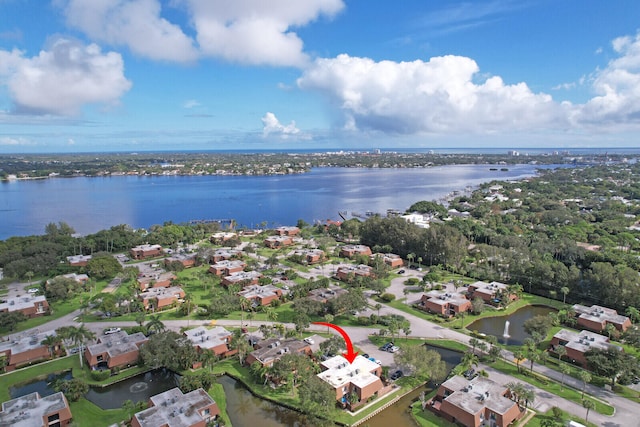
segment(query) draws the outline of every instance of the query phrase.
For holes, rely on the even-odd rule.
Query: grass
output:
[[[231,427],[231,423],[229,418],[227,412],[226,396],[222,384],[214,383],[208,391],[208,393],[214,400],[217,404],[220,411],[220,417],[224,425],[228,427]]]
[[[425,427],[456,427],[456,425],[436,415],[428,410],[422,410],[420,402],[416,402],[411,408],[413,418],[420,426]]]
[[[547,419],[551,419],[559,421],[553,414],[552,409],[550,409],[544,413],[538,413],[530,420],[526,424],[527,427],[540,427],[542,420]],[[565,411],[561,411],[562,415],[561,425],[566,425],[566,421],[570,420],[578,422],[589,427],[599,427],[595,424],[590,422],[586,424],[585,420],[576,416],[569,414]],[[585,412],[586,415],[586,409]]]
[[[509,375],[514,378],[528,383],[556,395],[581,405],[583,400],[581,392],[565,385],[564,386],[535,372],[531,375],[528,369],[521,365],[520,373],[514,364],[508,363],[502,360],[499,360],[490,364],[494,368]],[[595,405],[594,410],[600,414],[611,415],[614,413],[614,409],[611,405],[584,394],[584,400],[591,400]]]

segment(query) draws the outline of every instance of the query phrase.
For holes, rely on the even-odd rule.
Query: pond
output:
[[[57,392],[53,389],[53,385],[56,380],[68,380],[72,379],[72,371],[67,371],[59,374],[49,374],[46,379],[38,380],[10,387],[9,390],[10,397],[13,399],[30,394],[37,391],[41,397],[49,396]]]
[[[126,400],[130,400],[136,403],[140,401],[148,401],[151,396],[158,394],[178,386],[180,376],[172,371],[165,369],[159,369],[150,371],[105,387],[91,387],[90,391],[84,397],[103,409],[116,409],[121,408]]]
[[[476,321],[467,326],[468,330],[495,336],[505,345],[522,345],[525,339],[531,337],[524,330],[523,325],[526,320],[539,315],[547,315],[551,312],[557,312],[554,308],[546,306],[534,305],[530,305],[521,308],[510,315],[483,318]]]
[[[410,413],[410,405],[417,400],[423,391],[427,394],[434,390],[435,385],[430,382],[424,387],[420,387],[406,395],[393,405],[367,421],[365,424],[371,427],[381,427],[396,426],[400,427],[409,426],[417,426],[417,425]],[[463,356],[462,352],[447,349],[427,344],[427,349],[434,350],[439,353],[441,357],[445,362],[448,375],[453,368],[461,362]]]

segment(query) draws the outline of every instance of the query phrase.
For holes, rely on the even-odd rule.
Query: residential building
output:
[[[434,290],[422,295],[420,302],[418,305],[423,310],[446,317],[450,317],[471,310],[472,306],[471,301],[461,294],[452,292]]]
[[[333,287],[331,288],[323,288],[311,290],[308,294],[308,298],[326,304],[329,300],[334,299],[341,295],[348,293],[349,292],[345,289],[337,287]]]
[[[251,285],[257,285],[259,280],[262,276],[262,274],[253,270],[248,272],[241,272],[232,274],[228,276],[224,276],[221,281],[221,285],[226,287],[234,285],[240,285],[243,287]]]
[[[177,262],[181,264],[185,268],[190,268],[195,266],[197,254],[175,254],[170,257],[164,259],[165,267],[172,263]]]
[[[41,343],[49,336],[56,336],[55,331],[49,331],[18,337],[14,336],[11,340],[4,341],[0,341],[0,359],[5,359],[4,365],[7,373],[23,366],[51,358],[55,354],[63,353],[59,345],[52,348]]]
[[[587,362],[584,354],[591,349],[600,349],[605,350],[611,348],[622,350],[621,348],[610,343],[607,337],[593,332],[584,330],[580,332],[571,331],[566,329],[562,329],[554,335],[550,343],[550,348],[554,353],[558,346],[564,346],[566,350],[565,357],[575,363],[580,365],[585,368],[587,367]]]
[[[185,394],[177,387],[156,395],[150,397],[150,407],[134,415],[131,421],[132,427],[205,427],[220,415],[220,411],[216,402],[201,388]]]
[[[2,410],[0,413],[0,426],[27,427],[63,427],[69,425],[72,420],[72,414],[67,399],[61,391],[45,397],[41,397],[37,392],[33,392],[24,396],[4,402],[2,404]]]
[[[317,249],[300,249],[302,250],[297,250],[293,252],[292,256],[299,256],[304,263],[309,264],[316,264],[322,262],[325,258],[325,254],[323,250]]]
[[[165,288],[171,286],[172,282],[178,277],[172,272],[160,271],[155,271],[155,272],[144,274],[139,275],[137,280],[141,291],[144,291],[150,288]]]
[[[253,307],[269,305],[273,301],[279,299],[282,295],[282,290],[276,286],[270,285],[266,285],[262,286],[258,285],[250,285],[243,288],[242,291],[238,292],[238,295],[252,301]]]
[[[289,236],[270,236],[265,238],[263,242],[266,247],[273,249],[292,245],[294,243],[292,238]]]
[[[275,229],[275,233],[280,236],[295,236],[299,234],[301,230],[297,227],[293,226],[283,226]]]
[[[366,403],[368,399],[374,396],[378,396],[383,388],[383,384],[380,378],[382,371],[382,367],[376,363],[360,355],[354,359],[353,363],[349,363],[343,356],[336,356],[320,363],[321,367],[323,371],[317,375],[321,379],[326,382],[334,389],[337,401],[351,409]],[[357,400],[350,401],[349,396],[351,394],[357,395]]]
[[[91,369],[106,368],[112,369],[118,367],[124,367],[137,364],[139,356],[139,350],[142,345],[147,342],[148,338],[140,332],[130,335],[123,331],[119,331],[112,334],[98,336],[95,344],[87,346],[84,353],[84,357]]]
[[[223,260],[227,260],[240,257],[242,255],[242,251],[229,248],[220,248],[215,251],[211,257],[210,262],[216,263]]]
[[[346,245],[341,248],[340,252],[340,256],[348,258],[352,258],[359,255],[364,256],[368,256],[372,255],[372,251],[368,246],[362,245]]]
[[[578,325],[585,329],[600,333],[604,332],[607,324],[612,324],[618,331],[623,332],[627,330],[632,324],[628,317],[618,314],[616,310],[596,305],[589,307],[577,304],[572,307],[573,309],[578,316]]]
[[[344,281],[349,281],[354,279],[357,277],[370,277],[372,274],[372,268],[365,265],[361,264],[356,266],[354,265],[340,266],[337,270],[336,276],[339,280]]]
[[[436,396],[427,405],[430,410],[451,422],[468,427],[478,427],[487,425],[497,427],[507,427],[526,413],[518,407],[515,401],[510,399],[511,394],[508,388],[480,375],[469,381],[461,376],[453,376],[439,386]]]
[[[245,360],[245,364],[249,366],[255,362],[259,362],[263,366],[271,366],[276,361],[286,354],[293,353],[308,355],[312,355],[312,350],[309,344],[301,340],[290,338],[286,339],[278,338],[272,338],[258,342],[255,346],[255,350],[248,355]]]
[[[52,281],[53,280],[60,278],[64,278],[72,280],[79,284],[84,285],[90,280],[87,274],[83,274],[69,273],[70,274],[60,275],[62,276],[57,276],[53,279],[50,279],[45,282],[45,285],[49,285]]]
[[[66,257],[66,258],[68,262],[71,266],[86,266],[91,259],[92,259],[92,255],[73,255],[75,256],[70,256]]]
[[[22,312],[26,317],[31,318],[41,316],[49,312],[50,308],[45,296],[41,295],[34,296],[32,295],[26,295],[17,297],[7,298],[5,302],[0,303],[0,312]]]
[[[224,243],[225,242],[229,240],[236,239],[237,237],[237,233],[231,232],[219,232],[212,234],[209,239],[211,243],[218,244]]]
[[[218,326],[208,329],[203,326],[199,326],[199,327],[185,331],[184,334],[192,343],[195,348],[200,352],[207,350],[211,351],[218,356],[224,357],[235,353],[235,351],[231,351],[228,346],[230,344],[233,334],[223,327]]]
[[[172,306],[180,300],[185,297],[185,292],[180,286],[172,286],[165,288],[149,288],[144,292],[140,293],[138,297],[141,301],[145,310],[161,310]]]
[[[229,276],[235,273],[242,272],[247,265],[246,263],[240,260],[222,260],[210,266],[207,272],[220,276]]]
[[[478,281],[468,285],[468,294],[470,301],[477,297],[481,298],[485,303],[495,305],[500,303],[502,298],[507,298],[511,301],[517,299],[516,294],[509,294],[507,297],[508,289],[508,285],[506,284],[494,281],[489,283],[482,281]]]
[[[387,265],[392,268],[397,268],[401,267],[405,264],[402,259],[399,255],[390,253],[377,253],[370,256],[370,260],[374,261],[377,259],[381,260]]]
[[[140,245],[130,249],[130,254],[133,259],[140,260],[149,258],[158,257],[164,255],[162,246],[158,245],[154,245],[144,244],[145,245]]]
[[[406,222],[413,224],[420,228],[427,229],[430,227],[430,223],[432,219],[431,215],[426,215],[415,213],[410,214],[402,215],[401,214],[401,218],[405,219]]]

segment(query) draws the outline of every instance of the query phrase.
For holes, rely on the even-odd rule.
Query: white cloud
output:
[[[300,130],[296,126],[294,120],[288,125],[282,125],[277,118],[274,113],[268,112],[262,117],[263,129],[263,136],[275,135],[279,135],[286,138],[286,137],[296,135],[300,133]]]
[[[63,38],[53,40],[50,50],[44,50],[32,58],[25,58],[22,52],[15,50],[9,52],[0,50],[0,84],[6,84],[17,112],[31,114],[73,115],[78,113],[84,104],[115,104],[124,93],[130,89],[131,84],[123,74],[123,62],[121,56],[114,52],[103,53],[96,44],[85,45]]]
[[[375,61],[367,58],[351,57],[344,54],[332,59],[317,59],[297,81],[299,88],[321,91],[345,113],[345,128],[382,131],[391,133],[410,134],[433,132],[454,133],[472,132],[485,133],[538,128],[542,126],[563,126],[564,119],[563,106],[555,104],[550,95],[533,93],[524,82],[509,86],[496,76],[488,78],[482,83],[474,83],[479,70],[478,64],[470,58],[458,56],[433,57],[427,63],[419,60],[411,62]]]
[[[16,138],[12,137],[0,137],[0,146],[12,146],[31,145],[32,143],[31,141],[25,138],[21,137]]]
[[[606,67],[595,72],[592,76],[592,88],[596,95],[585,104],[580,106],[574,117],[576,123],[592,125],[624,123],[628,124],[640,122],[640,32],[633,37],[625,36],[613,40],[612,47],[619,56],[608,63]]]
[[[303,42],[291,28],[305,26],[322,15],[333,16],[344,7],[342,0],[214,0],[183,0],[188,4],[197,33],[197,40],[204,55],[219,57],[229,61],[253,65],[302,66],[308,62],[308,57],[303,51]]]
[[[188,109],[190,109],[201,106],[201,103],[194,99],[184,101],[183,108]]]
[[[80,30],[95,40],[108,43],[112,45],[126,45],[133,53],[156,60],[163,60],[181,62],[190,62],[197,59],[198,53],[194,45],[193,39],[186,35],[179,26],[170,22],[161,16],[161,3],[157,0],[58,0],[57,4],[61,7],[69,25]]]

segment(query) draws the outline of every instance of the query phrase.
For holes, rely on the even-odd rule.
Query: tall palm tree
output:
[[[79,327],[72,326],[68,326],[62,327],[57,329],[56,332],[62,339],[71,341],[74,345],[80,347],[78,352],[81,368],[83,365],[83,353],[82,349],[85,342],[96,337],[95,333],[91,331],[82,323]]]
[[[571,369],[569,365],[564,364],[560,366],[560,370],[562,374],[561,379],[561,390],[563,389],[564,383],[564,379],[565,375],[567,375],[571,373]]]
[[[520,363],[525,359],[525,355],[523,351],[522,350],[518,350],[514,352],[514,355],[515,361],[519,374],[520,372]]]
[[[239,300],[239,306],[241,313],[241,327],[244,327],[244,312],[251,306],[251,302],[246,298],[240,295]]]
[[[588,417],[590,410],[595,408],[595,404],[593,401],[584,399],[586,400],[582,400],[582,404],[585,409],[586,407],[586,413],[585,421],[588,425]]]
[[[146,327],[147,331],[157,333],[164,331],[166,327],[162,321],[160,319],[160,315],[152,315],[148,318],[151,319],[147,322]]]
[[[587,383],[591,382],[592,376],[589,371],[583,370],[579,370],[578,373],[579,378],[583,381],[582,394],[582,398],[584,398],[584,395]]]
[[[561,345],[560,345],[555,348],[555,349],[556,354],[558,355],[558,359],[559,363],[560,363],[562,356],[565,356],[567,352],[566,347]]]
[[[566,287],[561,287],[561,289],[560,290],[563,295],[563,304],[566,304],[566,297],[570,290],[569,288],[565,286]]]
[[[62,342],[62,338],[57,335],[53,334],[51,335],[47,335],[45,339],[42,340],[41,344],[47,346],[49,351],[50,356],[53,357],[55,353],[55,352],[61,343]]]

